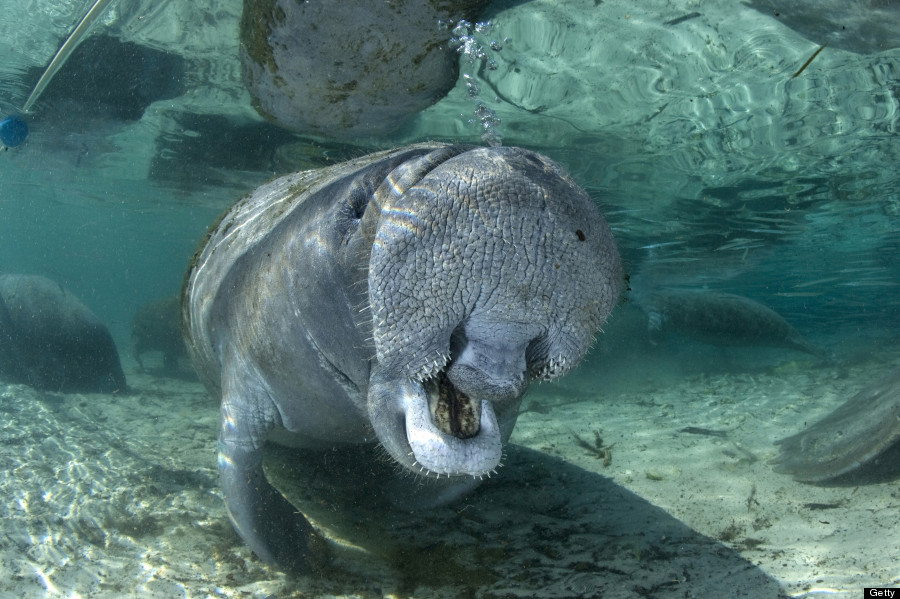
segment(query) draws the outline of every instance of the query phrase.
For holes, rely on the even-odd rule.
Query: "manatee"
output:
[[[243,78],[255,108],[264,117],[284,127],[300,133],[346,139],[382,135],[397,129],[419,112],[435,103],[454,87],[458,74],[458,55],[449,44],[452,25],[461,19],[476,20],[488,0],[450,0],[442,2],[423,2],[419,0],[316,2],[300,2],[296,0],[244,0],[240,29],[240,55]]]
[[[900,47],[900,5],[890,0],[793,0],[787,3],[776,0],[745,0],[744,4],[771,17],[802,35],[812,43],[861,54],[878,53]]]
[[[74,296],[57,283],[42,276],[28,275],[1,275],[0,280],[0,374],[7,382],[28,384],[38,389],[62,392],[127,392],[126,381],[117,350],[109,331],[99,318]]]
[[[800,333],[775,311],[754,300],[739,295],[705,291],[660,289],[650,292],[646,297],[636,296],[639,307],[646,312],[648,319],[648,329],[652,342],[668,334],[677,334],[716,346],[762,346],[788,348],[826,359],[823,352],[805,339]]]
[[[144,370],[142,355],[148,352],[157,351],[162,352],[163,362],[163,371],[168,374],[178,374],[180,358],[187,358],[187,352],[181,329],[181,299],[176,295],[157,300],[141,307],[132,319],[131,338],[133,345],[133,356],[140,368]]]
[[[183,295],[183,321],[188,349],[200,377],[222,402],[218,454],[220,480],[229,516],[238,533],[260,558],[293,572],[307,572],[321,564],[323,543],[303,516],[267,480],[261,466],[266,439],[304,448],[373,443],[372,460],[389,458],[398,464],[398,486],[387,487],[401,505],[436,505],[459,497],[497,469],[529,382],[560,377],[580,361],[617,300],[621,281],[620,261],[610,229],[590,199],[555,162],[520,148],[422,144],[370,155],[321,170],[296,173],[271,181],[234,205],[212,229],[189,269]]]
[[[776,442],[780,447],[780,454],[770,462],[776,465],[775,471],[792,475],[794,479],[802,482],[821,483],[837,481],[846,475],[862,475],[863,483],[868,476],[877,479],[885,475],[900,475],[900,380],[900,368],[895,368],[883,378],[864,388],[827,416],[804,431]]]

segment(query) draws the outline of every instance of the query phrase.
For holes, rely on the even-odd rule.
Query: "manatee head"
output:
[[[525,149],[448,146],[402,164],[391,173],[377,191],[360,227],[369,241],[368,296],[376,354],[367,399],[370,418],[380,441],[397,463],[427,476],[484,476],[499,466],[503,444],[512,432],[521,400],[531,380],[550,380],[566,373],[583,357],[618,298],[621,277],[619,257],[609,227],[585,192],[550,159]]]

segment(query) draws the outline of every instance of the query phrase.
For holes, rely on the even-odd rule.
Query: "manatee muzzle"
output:
[[[502,455],[502,444],[499,424],[491,402],[470,397],[454,387],[442,372],[436,377],[420,385],[423,393],[407,398],[405,417],[406,438],[416,462],[430,474],[451,476],[466,475],[477,477],[488,475],[499,465]]]
[[[471,397],[454,388],[445,375],[441,374],[421,382],[404,378],[384,379],[377,375],[369,389],[368,409],[374,429],[382,445],[397,462],[410,470],[430,477],[457,476],[483,477],[489,475],[499,466],[502,455],[501,430],[491,401]]]

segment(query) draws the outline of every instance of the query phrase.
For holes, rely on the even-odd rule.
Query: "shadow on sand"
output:
[[[285,449],[268,452],[267,475],[307,516],[337,544],[333,565],[315,584],[335,595],[512,598],[604,597],[608,599],[654,597],[787,597],[777,582],[733,550],[698,533],[670,515],[608,479],[551,456],[511,444],[502,470],[477,490],[451,506],[414,512],[389,505],[383,489],[376,481],[393,476],[394,466],[372,458],[372,446],[316,453]]]

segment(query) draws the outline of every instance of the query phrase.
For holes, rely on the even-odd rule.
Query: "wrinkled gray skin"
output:
[[[551,161],[526,149],[425,145],[378,153],[322,170],[295,174],[271,182],[236,204],[214,228],[188,274],[183,301],[186,339],[199,374],[223,400],[218,463],[227,507],[236,530],[262,559],[300,573],[321,562],[320,543],[306,520],[266,481],[261,464],[266,439],[303,446],[378,442],[410,476],[402,503],[451,500],[499,466],[502,446],[512,432],[520,402],[530,380],[560,377],[580,360],[619,296],[620,262],[610,230],[586,194]]]

